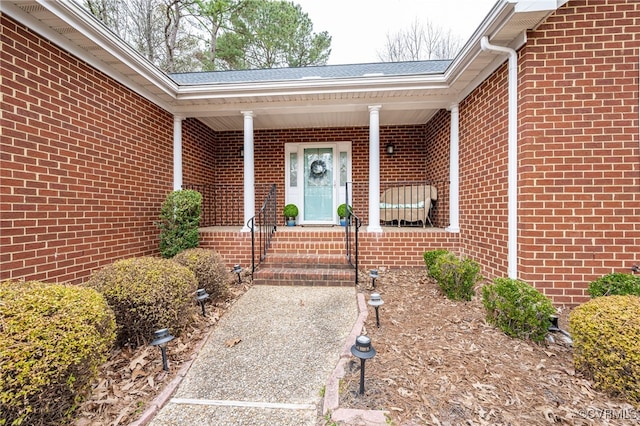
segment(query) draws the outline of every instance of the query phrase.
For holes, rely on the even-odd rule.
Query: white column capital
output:
[[[370,112],[375,112],[379,111],[382,107],[382,105],[372,105],[367,107]]]
[[[255,113],[252,111],[240,111],[242,115],[246,118],[247,117],[255,117]]]
[[[457,112],[459,107],[459,103],[453,103],[448,107],[448,111],[455,112]]]

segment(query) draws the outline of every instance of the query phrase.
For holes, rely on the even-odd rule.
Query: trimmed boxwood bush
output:
[[[114,315],[102,296],[94,290],[82,287],[36,282],[5,282],[0,283],[0,425],[56,425],[69,422],[78,406],[89,392],[98,372],[98,367],[105,362],[115,339],[115,327]]]
[[[447,250],[443,249],[438,249],[434,250],[428,251],[423,254],[423,258],[428,272],[432,277],[431,270],[431,269],[435,264],[436,259],[440,256],[444,254],[451,253]]]
[[[220,254],[213,250],[200,248],[193,249],[189,249],[177,254],[173,259],[177,263],[190,269],[195,275],[198,282],[198,288],[204,288],[210,296],[211,300],[222,299],[228,294],[228,284],[231,279],[231,274]]]
[[[598,389],[616,396],[620,396],[636,404],[640,403],[640,297],[632,295],[621,296],[616,295],[595,298],[576,308],[570,313],[569,320],[570,332],[573,338],[574,360],[575,369],[593,381]]]
[[[172,260],[150,257],[141,257],[121,260],[114,263],[93,274],[86,284],[102,293],[115,314],[117,327],[117,344],[122,346],[127,344],[137,346],[148,342],[153,336],[155,330],[167,328],[177,337],[193,320],[193,316],[196,312],[195,295],[198,283],[192,271]]]
[[[486,318],[488,322],[498,327],[509,336],[524,339],[528,339],[539,343],[544,341],[550,325],[550,316],[556,313],[550,300],[536,289],[523,281],[506,278],[496,278],[493,283],[482,287],[482,301],[487,313]]]
[[[475,294],[474,289],[475,285],[481,278],[479,264],[470,258],[460,259],[452,253],[448,252],[436,257],[433,264],[430,269],[430,274],[437,282],[440,288],[449,299],[454,300],[463,300],[470,301]]]
[[[198,247],[199,241],[199,227],[201,215],[201,209],[202,197],[199,192],[192,190],[180,190],[171,192],[167,197],[161,208],[160,220],[157,225],[160,229],[160,251],[163,257],[170,258],[181,251],[186,249]]]
[[[617,295],[633,295],[640,296],[640,276],[623,273],[613,273],[601,277],[590,283],[588,287],[588,293],[593,298],[602,296]]]

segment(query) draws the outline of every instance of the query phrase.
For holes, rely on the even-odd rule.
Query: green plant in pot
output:
[[[287,221],[287,226],[295,226],[295,219],[299,212],[298,207],[294,204],[286,204],[283,210],[283,213]]]
[[[352,206],[347,206],[347,204],[342,203],[344,204],[339,205],[337,209],[337,213],[340,219],[340,223],[342,226],[346,226],[347,219],[350,215],[352,210]]]

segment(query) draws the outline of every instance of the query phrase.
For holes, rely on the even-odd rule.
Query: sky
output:
[[[387,33],[394,34],[413,23],[417,19],[419,23],[424,24],[428,21],[446,30],[450,28],[453,34],[460,36],[464,45],[498,0],[294,0],[312,20],[315,32],[327,31],[332,37],[332,50],[328,64],[349,64],[379,62],[377,51],[384,48]]]

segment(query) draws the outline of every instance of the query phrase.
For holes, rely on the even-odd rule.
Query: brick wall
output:
[[[601,275],[613,272],[629,272],[632,264],[640,262],[640,165],[638,113],[640,2],[570,1],[535,31],[527,34],[528,44],[519,53],[519,277],[535,286],[561,304],[577,304],[587,299],[585,290],[589,282]],[[507,275],[507,69],[505,64],[460,104],[460,190],[461,251],[482,263],[484,274],[490,278]]]
[[[602,275],[613,272],[629,272],[632,265],[640,262],[640,168],[639,115],[640,2],[570,1],[535,31],[528,34],[528,44],[520,55],[521,86],[520,249],[522,277],[562,303],[576,303],[586,300],[584,289],[589,282]]]
[[[488,277],[507,276],[507,228],[508,224],[507,207],[507,85],[506,69],[504,65],[459,105],[459,156],[460,184],[459,206],[460,210],[461,253],[481,263],[483,267],[483,274]]]
[[[158,231],[154,224],[165,196],[172,188],[172,147],[173,119],[167,113],[3,15],[1,19],[2,53],[0,70],[2,78],[2,119],[0,227],[0,279],[20,278],[77,283],[86,278],[90,272],[119,258],[158,253]]]

